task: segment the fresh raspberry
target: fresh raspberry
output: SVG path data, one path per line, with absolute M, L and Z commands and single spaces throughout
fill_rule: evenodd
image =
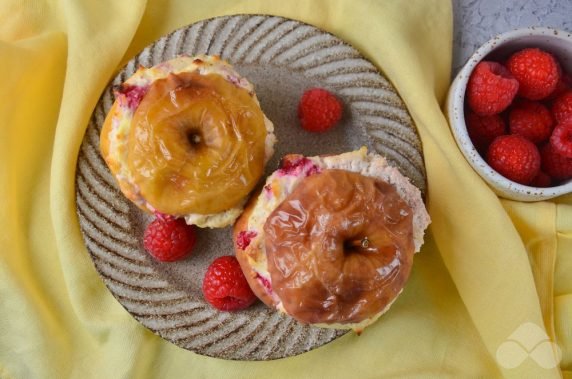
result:
M 160 220 L 165 222 L 170 221 L 172 221 L 176 219 L 176 217 L 172 215 L 167 214 L 156 211 L 154 214 L 156 218 Z
M 508 69 L 519 83 L 518 95 L 530 100 L 539 100 L 544 98 L 551 94 L 555 89 L 560 78 L 560 70 L 558 62 L 551 54 L 537 48 L 526 48 L 515 53 L 508 59 L 507 64 Z
M 555 151 L 550 143 L 543 145 L 540 151 L 541 155 L 542 163 L 542 170 L 544 171 L 554 179 L 557 180 L 564 180 L 572 178 L 572 158 L 567 158 L 559 154 Z
M 467 100 L 470 108 L 476 113 L 483 116 L 497 114 L 501 112 L 509 106 L 517 93 L 519 85 L 517 81 L 504 66 L 496 62 L 482 61 L 474 68 L 467 85 Z
M 539 172 L 540 166 L 540 157 L 538 149 L 533 143 L 522 137 L 517 135 L 504 135 L 496 138 L 490 145 L 487 155 L 487 161 L 490 166 L 508 179 L 521 184 L 529 184 Z
M 523 100 L 519 102 L 510 110 L 509 117 L 509 129 L 511 134 L 517 134 L 526 138 L 536 144 L 546 141 L 551 135 L 554 125 L 554 121 L 551 112 L 543 105 L 537 102 Z
M 187 225 L 183 219 L 177 219 L 170 217 L 157 217 L 154 221 L 149 224 L 145 230 L 144 235 L 144 247 L 153 257 L 160 261 L 168 262 L 180 260 L 190 254 L 196 242 L 195 226 Z
M 204 278 L 202 288 L 204 297 L 211 305 L 220 310 L 225 311 L 234 311 L 244 309 L 253 304 L 257 298 L 251 290 L 245 277 L 237 260 L 234 256 L 223 256 L 214 260 L 208 268 Z
M 568 91 L 556 98 L 552 106 L 552 112 L 555 118 L 558 123 L 565 121 L 567 119 L 572 117 L 572 91 Z
M 480 116 L 471 111 L 468 111 L 466 117 L 467 130 L 472 142 L 478 151 L 483 155 L 485 154 L 491 142 L 498 136 L 506 134 L 506 130 L 505 123 L 500 115 Z
M 557 84 L 555 89 L 545 100 L 552 101 L 556 99 L 568 91 L 570 91 L 572 87 L 572 78 L 569 74 L 565 74 L 560 77 L 560 79 Z
M 313 88 L 306 91 L 303 95 L 298 106 L 298 115 L 301 125 L 305 130 L 313 132 L 323 132 L 328 130 L 340 121 L 342 114 L 342 103 L 335 96 L 325 89 L 317 88 Z
M 550 187 L 551 185 L 551 177 L 543 171 L 539 171 L 539 172 L 535 178 L 533 179 L 529 185 L 535 187 Z
M 558 124 L 554 130 L 550 139 L 550 143 L 555 151 L 559 154 L 567 158 L 572 158 L 572 119 L 569 119 L 566 121 Z

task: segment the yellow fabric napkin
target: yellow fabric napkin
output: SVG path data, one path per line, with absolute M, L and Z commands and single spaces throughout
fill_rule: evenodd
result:
M 144 1 L 6 0 L 0 3 L 0 72 L 4 73 L 0 99 L 0 378 L 265 378 L 494 377 L 543 378 L 572 377 L 572 196 L 534 204 L 500 201 L 466 163 L 455 146 L 441 108 L 449 83 L 452 29 L 451 3 L 443 0 L 378 1 L 322 0 L 265 1 L 199 0 Z M 292 358 L 266 362 L 227 361 L 196 355 L 160 339 L 137 323 L 109 293 L 95 271 L 82 240 L 75 211 L 74 184 L 76 157 L 90 114 L 100 94 L 116 70 L 147 44 L 176 28 L 204 18 L 238 13 L 274 14 L 306 22 L 331 32 L 353 45 L 387 74 L 407 104 L 422 137 L 429 184 L 428 208 L 433 220 L 423 251 L 416 256 L 410 281 L 392 309 L 359 337 L 351 333 L 321 348 Z M 543 368 L 538 362 L 551 363 L 553 349 L 536 350 L 542 340 L 526 341 L 512 333 L 524 325 L 524 335 L 534 339 L 545 331 L 558 346 L 562 356 L 559 368 Z M 509 369 L 524 349 L 535 354 Z M 515 338 L 520 345 L 506 344 Z

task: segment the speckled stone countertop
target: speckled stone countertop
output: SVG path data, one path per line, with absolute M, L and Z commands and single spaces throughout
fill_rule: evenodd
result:
M 568 31 L 572 31 L 572 0 L 453 0 L 454 14 L 454 37 L 453 60 L 452 64 L 453 70 L 452 74 L 455 75 L 474 51 L 481 45 L 495 35 L 507 31 L 523 27 L 534 26 L 551 27 Z

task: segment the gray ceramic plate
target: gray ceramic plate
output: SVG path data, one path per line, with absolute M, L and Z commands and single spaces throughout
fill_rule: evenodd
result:
M 406 108 L 390 82 L 352 47 L 332 35 L 307 24 L 279 17 L 256 15 L 236 15 L 205 20 L 177 30 L 152 44 L 131 60 L 106 88 L 92 115 L 78 158 L 76 180 L 77 206 L 80 224 L 85 242 L 96 268 L 110 291 L 132 316 L 155 333 L 179 346 L 203 355 L 236 360 L 269 360 L 300 354 L 334 340 L 346 332 L 305 326 L 286 316 L 266 308 L 260 303 L 244 311 L 234 313 L 218 312 L 203 300 L 201 290 L 202 278 L 209 263 L 217 256 L 233 254 L 230 228 L 218 230 L 200 230 L 198 243 L 192 257 L 180 262 L 165 264 L 154 262 L 142 248 L 142 232 L 149 218 L 122 196 L 111 174 L 99 154 L 99 135 L 104 119 L 114 100 L 111 86 L 121 84 L 140 64 L 149 67 L 181 54 L 216 54 L 232 63 L 238 71 L 254 83 L 262 108 L 275 125 L 278 142 L 275 155 L 266 172 L 274 171 L 281 156 L 287 153 L 302 153 L 308 155 L 339 153 L 358 148 L 363 145 L 386 156 L 424 192 L 425 188 L 425 173 L 420 140 Z M 306 132 L 298 126 L 296 114 L 297 103 L 304 90 L 315 86 L 327 88 L 341 98 L 345 108 L 342 122 L 331 131 L 319 135 Z

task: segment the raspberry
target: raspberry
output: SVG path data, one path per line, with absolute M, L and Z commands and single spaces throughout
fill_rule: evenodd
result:
M 540 151 L 542 160 L 542 170 L 544 171 L 554 179 L 557 180 L 564 180 L 572 178 L 572 158 L 567 158 L 559 154 L 555 151 L 550 143 L 548 143 L 542 147 Z
M 281 159 L 278 172 L 282 175 L 299 175 L 304 172 L 306 176 L 310 176 L 321 172 L 321 169 L 310 160 L 302 155 L 296 154 L 289 154 Z
M 312 162 L 307 158 L 302 155 L 298 154 L 289 154 L 281 159 L 279 166 L 283 173 L 284 174 L 288 175 L 300 170 L 300 168 Z
M 564 122 L 557 125 L 552 134 L 550 138 L 550 142 L 555 152 L 567 158 L 572 158 L 572 119 L 568 119 L 568 120 Z
M 195 227 L 191 225 L 187 225 L 183 219 L 176 219 L 172 217 L 158 217 L 148 225 L 144 233 L 144 247 L 153 257 L 160 261 L 168 262 L 180 260 L 190 254 L 195 244 L 196 240 Z
M 517 81 L 504 66 L 496 62 L 482 61 L 477 64 L 470 77 L 467 86 L 467 98 L 469 106 L 475 113 L 483 116 L 497 114 L 501 112 L 508 107 L 517 93 L 519 85 Z
M 563 74 L 565 75 L 562 75 L 556 86 L 555 90 L 546 98 L 546 100 L 551 101 L 552 101 L 559 97 L 571 89 L 572 85 L 572 78 L 567 74 Z
M 305 130 L 313 132 L 322 132 L 326 131 L 338 123 L 342 115 L 342 104 L 336 97 L 325 89 L 317 88 L 313 88 L 306 91 L 303 95 L 298 106 L 298 115 L 301 125 Z
M 154 214 L 156 218 L 160 220 L 165 222 L 170 221 L 172 221 L 176 219 L 176 217 L 172 215 L 166 214 L 159 212 L 156 211 Z
M 237 248 L 241 250 L 245 250 L 250 244 L 252 239 L 256 237 L 258 232 L 254 231 L 240 231 L 237 236 L 236 240 L 236 244 Z
M 223 256 L 214 260 L 208 268 L 204 278 L 202 288 L 204 297 L 211 305 L 220 310 L 225 311 L 232 311 L 244 309 L 253 304 L 257 298 L 251 290 L 245 277 L 237 260 L 234 256 Z
M 568 118 L 572 118 L 572 91 L 568 91 L 556 98 L 552 106 L 552 112 L 557 122 L 563 122 Z
M 124 95 L 127 106 L 129 108 L 132 110 L 136 109 L 146 94 L 148 90 L 148 86 L 141 87 L 127 84 L 124 84 L 119 88 L 118 93 Z
M 539 172 L 540 166 L 540 157 L 538 149 L 533 143 L 522 137 L 517 135 L 506 135 L 498 137 L 491 143 L 487 155 L 487 161 L 490 166 L 508 179 L 521 184 L 529 184 Z
M 530 100 L 539 100 L 544 98 L 551 94 L 555 89 L 560 78 L 560 71 L 559 64 L 551 54 L 537 48 L 526 48 L 515 53 L 508 59 L 507 64 L 508 69 L 519 83 L 519 87 L 518 94 L 521 96 Z
M 550 187 L 551 185 L 551 177 L 543 171 L 539 171 L 539 172 L 535 178 L 533 179 L 529 185 L 535 187 Z
M 472 142 L 478 151 L 483 155 L 485 154 L 491 142 L 498 136 L 506 134 L 506 129 L 505 124 L 500 115 L 480 116 L 468 110 L 466 120 L 467 130 Z
M 271 283 L 270 284 L 269 280 L 257 273 L 255 279 L 256 279 L 261 282 L 267 291 L 267 292 L 272 293 L 273 291 Z
M 554 124 L 553 118 L 549 110 L 543 105 L 537 102 L 523 100 L 513 107 L 509 114 L 509 129 L 511 134 L 517 134 L 526 138 L 536 144 L 546 141 L 550 136 L 552 132 Z

